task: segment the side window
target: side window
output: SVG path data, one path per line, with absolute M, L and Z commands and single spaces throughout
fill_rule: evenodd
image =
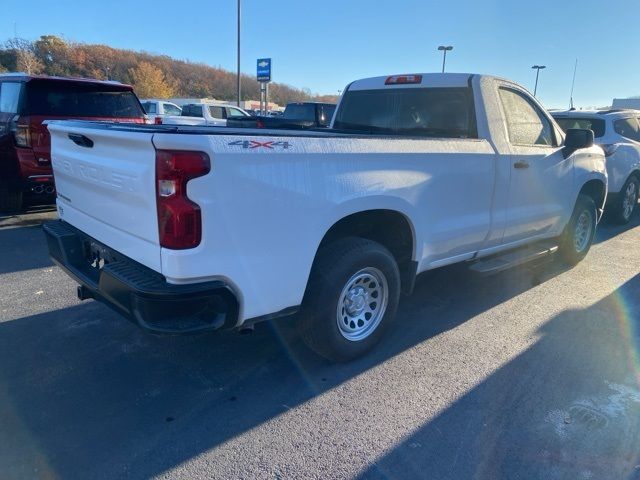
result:
M 522 93 L 506 88 L 500 88 L 499 93 L 505 116 L 510 143 L 516 145 L 556 146 L 552 126 L 546 116 L 527 98 Z
M 624 137 L 634 141 L 640 141 L 640 126 L 637 119 L 633 117 L 629 118 L 614 121 L 614 128 L 615 132 Z
M 191 112 L 190 116 L 203 118 L 203 112 L 202 105 L 192 105 L 191 108 Z
M 18 82 L 4 82 L 0 84 L 0 112 L 5 113 L 18 113 L 18 109 L 20 101 L 20 95 L 22 88 L 22 83 Z
M 226 118 L 224 114 L 224 108 L 219 106 L 209 106 L 209 111 L 212 117 L 218 119 L 224 119 Z
M 181 110 L 177 107 L 172 104 L 164 103 L 163 105 L 165 114 L 170 115 L 175 115 L 179 116 L 181 114 Z
M 143 103 L 142 104 L 144 109 L 147 114 L 156 114 L 157 112 L 157 107 L 155 103 L 151 102 L 145 102 Z
M 227 107 L 227 117 L 243 117 L 245 116 L 242 111 L 239 110 L 235 108 L 229 107 Z

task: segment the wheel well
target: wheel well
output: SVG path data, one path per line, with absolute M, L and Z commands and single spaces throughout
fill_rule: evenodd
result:
M 327 231 L 318 247 L 318 251 L 326 245 L 341 238 L 356 236 L 374 241 L 384 246 L 391 252 L 399 266 L 403 293 L 408 293 L 412 291 L 418 263 L 413 261 L 413 256 L 415 245 L 413 228 L 407 217 L 398 211 L 379 209 L 355 213 L 343 218 L 337 222 Z
M 584 184 L 580 191 L 581 194 L 584 194 L 592 198 L 595 204 L 598 209 L 602 208 L 604 202 L 605 194 L 605 186 L 602 181 L 593 179 Z

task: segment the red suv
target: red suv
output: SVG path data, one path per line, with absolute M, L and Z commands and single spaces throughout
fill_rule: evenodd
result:
M 49 134 L 43 121 L 53 119 L 85 119 L 145 123 L 144 111 L 131 86 L 116 82 L 85 79 L 36 76 L 17 74 L 0 74 L 0 212 L 14 212 L 22 210 L 26 200 L 35 200 L 38 204 L 53 203 L 55 196 L 55 188 L 52 175 Z

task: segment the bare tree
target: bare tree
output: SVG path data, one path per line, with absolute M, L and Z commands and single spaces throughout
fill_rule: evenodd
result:
M 5 49 L 14 51 L 16 62 L 16 70 L 25 72 L 28 74 L 35 74 L 43 72 L 44 67 L 43 63 L 37 58 L 33 42 L 28 41 L 28 40 L 16 37 L 6 41 L 4 47 Z

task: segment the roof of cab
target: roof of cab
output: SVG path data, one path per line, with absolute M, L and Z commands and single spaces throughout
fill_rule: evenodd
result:
M 475 74 L 465 73 L 413 73 L 411 74 L 399 74 L 373 77 L 357 80 L 351 83 L 348 88 L 350 90 L 368 90 L 390 88 L 395 88 L 454 87 L 467 87 L 470 79 Z M 386 84 L 387 80 L 396 77 L 415 77 L 422 76 L 421 81 L 414 83 L 408 83 Z
M 13 73 L 4 73 L 0 74 L 0 81 L 8 79 L 23 82 L 28 82 L 36 80 L 39 81 L 47 81 L 64 82 L 88 84 L 99 84 L 125 88 L 128 89 L 132 89 L 132 85 L 125 84 L 117 81 L 109 80 L 102 80 L 78 77 L 63 77 L 43 75 L 36 75 L 19 72 Z
M 619 109 L 597 110 L 577 110 L 552 111 L 550 112 L 552 116 L 566 118 L 601 118 L 605 116 L 609 117 L 626 118 L 632 116 L 636 116 L 640 114 L 640 111 L 629 109 Z

